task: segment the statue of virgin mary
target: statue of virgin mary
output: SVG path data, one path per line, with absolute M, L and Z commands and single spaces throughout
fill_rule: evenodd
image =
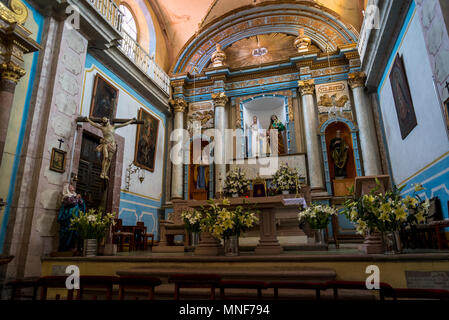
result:
M 263 149 L 263 145 L 264 131 L 261 126 L 257 116 L 253 116 L 253 121 L 251 125 L 247 126 L 248 131 L 248 157 L 256 157 L 261 156 L 265 153 Z

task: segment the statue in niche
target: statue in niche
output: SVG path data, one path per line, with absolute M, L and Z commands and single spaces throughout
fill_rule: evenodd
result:
M 272 115 L 269 127 L 267 131 L 267 150 L 270 150 L 271 155 L 272 154 L 285 154 L 284 139 L 283 132 L 285 131 L 285 127 L 283 123 L 280 121 L 276 115 Z M 277 130 L 277 148 L 274 146 L 276 145 L 272 140 L 271 142 L 272 136 L 272 132 L 273 130 Z
M 102 170 L 100 176 L 101 179 L 109 180 L 109 170 L 113 155 L 114 155 L 117 149 L 115 140 L 114 135 L 115 130 L 137 122 L 136 117 L 124 123 L 120 124 L 111 124 L 108 118 L 103 117 L 101 121 L 101 125 L 93 121 L 87 117 L 83 119 L 88 122 L 93 126 L 101 130 L 104 137 L 100 140 L 100 144 L 95 150 L 102 153 Z
M 349 146 L 341 137 L 341 131 L 337 130 L 335 138 L 332 139 L 330 143 L 330 149 L 332 158 L 334 162 L 334 166 L 335 174 L 336 179 L 342 179 L 347 177 L 346 164 L 347 166 Z
M 264 145 L 263 141 L 265 137 L 265 130 L 263 130 L 260 124 L 257 116 L 253 116 L 253 121 L 251 125 L 247 126 L 248 132 L 248 157 L 257 157 L 266 154 L 266 150 L 264 149 Z
M 213 67 L 221 67 L 225 65 L 224 60 L 225 62 L 226 56 L 226 55 L 221 46 L 218 42 L 216 45 L 216 51 L 212 54 L 211 59 L 211 60 Z
M 63 189 L 63 195 L 62 204 L 58 216 L 57 220 L 60 225 L 59 236 L 59 244 L 58 251 L 68 251 L 75 248 L 77 235 L 75 231 L 71 229 L 71 219 L 74 217 L 79 217 L 79 212 L 81 211 L 85 212 L 86 208 L 85 203 L 81 197 L 81 195 L 76 193 L 75 189 L 71 183 L 67 183 Z
M 311 39 L 309 37 L 305 36 L 304 29 L 302 28 L 300 28 L 298 37 L 296 38 L 294 42 L 294 46 L 297 50 L 298 53 L 307 52 L 312 43 Z

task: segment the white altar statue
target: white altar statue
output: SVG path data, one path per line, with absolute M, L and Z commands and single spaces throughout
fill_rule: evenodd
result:
M 265 141 L 265 130 L 261 126 L 257 116 L 254 116 L 251 125 L 247 125 L 248 145 L 248 157 L 256 157 L 265 155 L 266 153 L 264 139 Z

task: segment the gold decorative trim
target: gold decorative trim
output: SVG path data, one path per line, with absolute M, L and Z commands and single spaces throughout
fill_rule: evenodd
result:
M 365 87 L 366 75 L 364 72 L 358 71 L 360 72 L 350 73 L 348 78 L 348 82 L 351 88 L 354 89 L 360 87 Z
M 175 113 L 178 112 L 184 113 L 187 107 L 187 103 L 184 99 L 180 98 L 178 98 L 174 100 L 172 98 L 170 101 L 170 105 L 172 106 Z
M 21 78 L 26 74 L 25 70 L 19 66 L 11 62 L 7 62 L 9 63 L 4 63 L 0 64 L 0 72 L 2 81 L 4 79 L 12 81 L 16 83 L 17 84 L 20 79 Z
M 23 24 L 27 19 L 28 15 L 28 10 L 26 6 L 19 0 L 11 0 L 10 3 L 11 9 L 9 8 L 1 2 L 0 3 L 0 19 L 12 24 L 15 23 Z
M 215 108 L 216 107 L 224 107 L 229 99 L 228 98 L 224 92 L 219 92 L 221 93 L 213 93 L 211 96 L 213 100 Z
M 300 92 L 302 96 L 307 95 L 313 95 L 315 91 L 315 86 L 314 79 L 309 80 L 299 81 L 298 80 L 298 84 Z

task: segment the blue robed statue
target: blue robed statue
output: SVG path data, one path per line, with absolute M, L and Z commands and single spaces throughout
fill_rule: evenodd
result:
M 80 211 L 85 212 L 86 209 L 85 204 L 80 195 L 76 193 L 74 187 L 69 183 L 64 186 L 63 193 L 63 198 L 61 207 L 58 216 L 58 221 L 60 225 L 59 238 L 59 246 L 58 251 L 68 251 L 74 248 L 77 235 L 76 231 L 71 230 L 71 220 L 74 216 L 79 217 Z

